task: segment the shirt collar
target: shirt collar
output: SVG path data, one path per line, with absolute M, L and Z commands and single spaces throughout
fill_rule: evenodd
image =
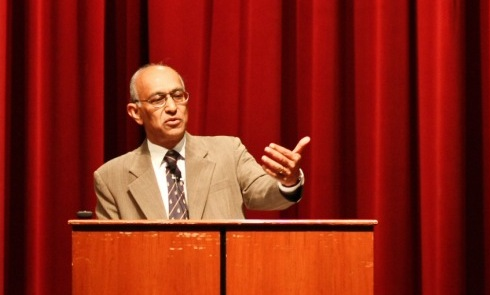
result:
M 168 150 L 168 149 L 153 143 L 149 140 L 147 139 L 148 148 L 150 152 L 152 162 L 158 166 L 160 166 L 163 162 L 162 160 L 166 154 Z M 185 145 L 186 141 L 184 136 L 180 142 L 172 149 L 176 151 L 181 155 L 181 157 L 185 159 Z

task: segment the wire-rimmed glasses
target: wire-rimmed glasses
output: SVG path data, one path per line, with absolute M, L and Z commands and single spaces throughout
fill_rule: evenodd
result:
M 138 100 L 134 102 L 143 102 L 151 104 L 153 107 L 157 108 L 161 108 L 165 106 L 169 97 L 171 97 L 174 103 L 180 105 L 186 104 L 188 102 L 189 98 L 189 93 L 186 91 L 182 89 L 176 89 L 168 93 L 156 93 L 146 100 Z

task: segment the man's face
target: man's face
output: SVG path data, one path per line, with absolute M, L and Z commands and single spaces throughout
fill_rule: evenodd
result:
M 168 96 L 165 106 L 158 108 L 147 102 L 142 102 L 138 104 L 132 103 L 128 104 L 128 112 L 135 120 L 138 124 L 143 125 L 147 136 L 151 142 L 165 147 L 169 149 L 173 148 L 184 136 L 187 124 L 188 117 L 187 104 L 177 104 Z M 150 99 L 156 95 L 169 93 L 175 90 L 184 90 L 184 86 L 179 74 L 169 67 L 161 66 L 152 66 L 145 69 L 140 73 L 135 85 L 138 93 L 139 100 L 144 101 Z M 129 112 L 132 107 L 135 115 L 133 115 Z

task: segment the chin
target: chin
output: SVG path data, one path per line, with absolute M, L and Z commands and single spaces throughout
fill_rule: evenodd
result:
M 169 131 L 164 134 L 165 137 L 170 138 L 177 140 L 181 140 L 185 133 L 185 129 L 183 128 L 177 128 Z

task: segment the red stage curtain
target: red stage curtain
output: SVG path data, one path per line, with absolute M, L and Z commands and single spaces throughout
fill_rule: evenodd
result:
M 1 233 L 0 238 L 1 285 L 6 294 L 70 294 L 70 229 L 66 223 L 79 209 L 93 209 L 95 202 L 91 173 L 103 162 L 138 146 L 145 135 L 125 114 L 130 74 L 146 62 L 164 62 L 176 68 L 182 75 L 191 94 L 189 131 L 195 135 L 238 135 L 258 159 L 264 147 L 273 141 L 292 148 L 300 138 L 308 134 L 313 138 L 303 157 L 307 184 L 303 201 L 285 212 L 249 212 L 249 218 L 373 218 L 379 221 L 375 234 L 375 294 L 490 294 L 490 254 L 490 144 L 490 0 L 419 1 L 399 0 L 356 1 L 352 0 L 255 0 L 241 1 L 109 0 L 67 1 L 7 0 L 0 3 L 0 190 Z
M 6 184 L 8 180 L 6 172 L 7 164 L 7 144 L 6 131 L 8 119 L 6 114 L 7 100 L 6 89 L 7 77 L 6 73 L 7 67 L 7 59 L 6 55 L 7 49 L 7 5 L 6 1 L 1 1 L 0 4 L 0 265 L 2 266 L 0 269 L 0 290 L 3 290 L 5 274 L 4 270 L 5 260 L 5 237 L 6 220 L 5 216 L 6 188 Z

